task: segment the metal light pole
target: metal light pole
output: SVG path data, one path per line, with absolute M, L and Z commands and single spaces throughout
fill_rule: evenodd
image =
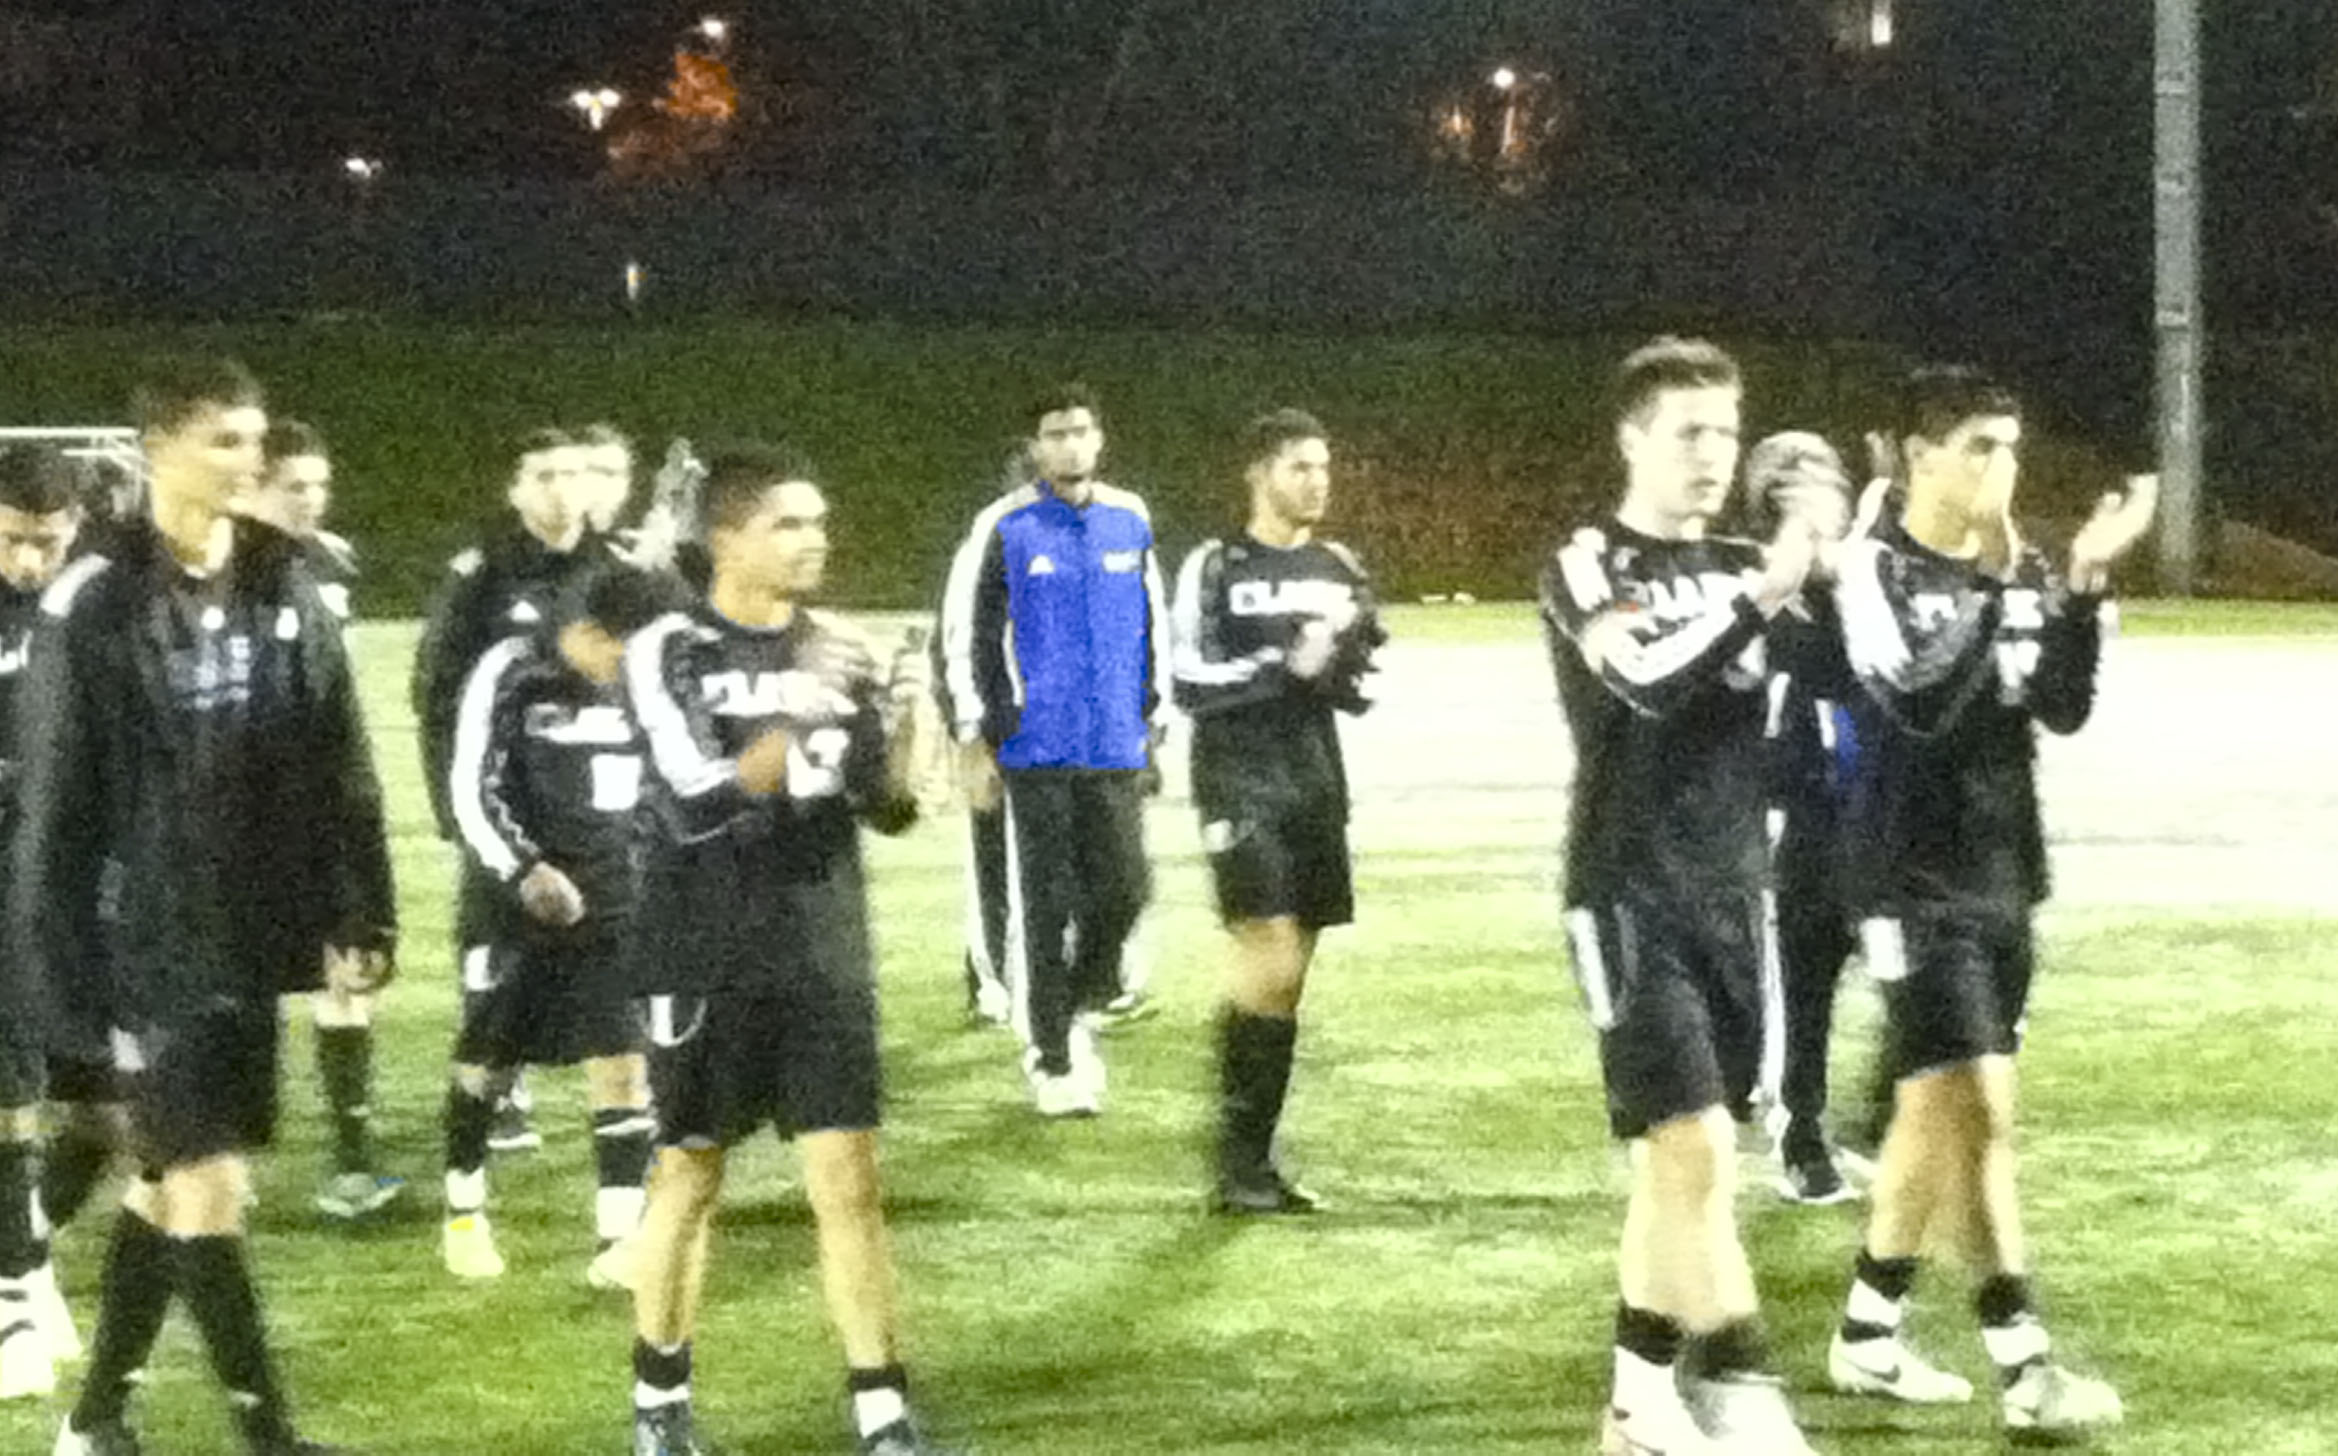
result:
M 2204 329 L 2200 260 L 2201 150 L 2200 24 L 2197 0 L 2156 0 L 2155 151 L 2156 326 L 2158 338 L 2158 450 L 2161 487 L 2159 555 L 2163 588 L 2175 596 L 2192 596 L 2200 560 L 2200 494 L 2203 457 Z

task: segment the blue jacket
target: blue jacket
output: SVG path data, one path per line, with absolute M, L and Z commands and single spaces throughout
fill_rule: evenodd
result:
M 1146 766 L 1152 722 L 1164 706 L 1168 652 L 1166 607 L 1148 512 L 1135 494 L 1098 483 L 1087 507 L 1071 507 L 1044 482 L 1007 493 L 982 512 L 953 562 L 941 615 L 945 701 L 960 741 L 982 738 L 996 748 L 1001 769 L 1137 770 Z

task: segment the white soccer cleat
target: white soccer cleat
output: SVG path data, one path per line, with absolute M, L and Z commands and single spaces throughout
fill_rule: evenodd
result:
M 1040 1116 L 1052 1119 L 1085 1118 L 1100 1115 L 1100 1104 L 1092 1089 L 1076 1073 L 1057 1075 L 1034 1071 L 1030 1077 L 1034 1106 Z
M 638 1282 L 640 1258 L 639 1240 L 637 1235 L 609 1242 L 602 1247 L 588 1267 L 585 1280 L 590 1288 L 606 1292 L 634 1290 Z
M 1100 1050 L 1096 1023 L 1091 1018 L 1083 1017 L 1074 1022 L 1069 1034 L 1068 1043 L 1072 1077 L 1080 1080 L 1089 1088 L 1093 1100 L 1100 1105 L 1107 1087 L 1107 1072 Z
M 973 1008 L 976 1018 L 987 1025 L 1006 1027 L 1011 1020 L 1012 1010 L 1008 991 L 1002 983 L 985 977 L 978 977 L 975 982 Z
M 1838 1331 L 1831 1342 L 1828 1359 L 1829 1375 L 1835 1389 L 1846 1394 L 1871 1395 L 1915 1405 L 1944 1405 L 1968 1402 L 1974 1393 L 1971 1382 L 1927 1362 L 1896 1336 L 1850 1342 Z
M 2123 1418 L 2123 1405 L 2115 1390 L 2105 1382 L 2078 1374 L 2047 1360 L 2037 1360 L 2023 1369 L 2012 1385 L 2005 1390 L 2002 1400 L 2005 1425 L 2009 1430 L 2068 1438 L 2119 1425 Z
M 1687 1384 L 1687 1404 L 1714 1452 L 1741 1456 L 1816 1456 L 1794 1418 L 1781 1381 L 1766 1375 L 1742 1374 L 1715 1380 L 1693 1380 Z
M 25 1278 L 24 1286 L 31 1305 L 32 1318 L 46 1344 L 51 1361 L 62 1364 L 78 1363 L 86 1356 L 71 1310 L 60 1291 L 53 1262 L 47 1262 Z
M 1611 1402 L 1603 1418 L 1599 1456 L 1721 1456 L 1721 1450 L 1700 1430 L 1684 1405 L 1676 1399 L 1624 1410 Z
M 30 1399 L 52 1395 L 56 1389 L 56 1371 L 48 1344 L 30 1317 L 15 1317 L 16 1304 L 12 1301 L 9 1307 L 16 1321 L 0 1331 L 0 1402 Z
M 442 1251 L 446 1270 L 456 1278 L 467 1280 L 487 1280 L 501 1277 L 506 1271 L 505 1262 L 495 1246 L 488 1218 L 482 1211 L 447 1218 L 442 1231 Z

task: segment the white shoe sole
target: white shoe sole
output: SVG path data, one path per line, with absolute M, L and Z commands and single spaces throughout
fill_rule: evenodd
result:
M 1829 1381 L 1837 1392 L 1848 1395 L 1875 1397 L 1915 1406 L 1937 1406 L 1969 1403 L 1974 1393 L 1970 1383 L 1945 1372 L 1939 1372 L 1947 1382 L 1924 1391 L 1913 1391 L 1904 1383 L 1898 1370 L 1885 1374 L 1870 1370 L 1844 1357 L 1837 1351 L 1830 1351 Z

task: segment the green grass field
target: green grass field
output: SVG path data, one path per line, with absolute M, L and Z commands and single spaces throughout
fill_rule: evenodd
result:
M 1146 936 L 1166 1013 L 1112 1041 L 1112 1105 L 1094 1124 L 1041 1125 L 1027 1112 L 1004 1035 L 962 1028 L 955 971 L 961 898 L 955 820 L 932 823 L 873 852 L 891 1096 L 887 1167 L 920 1403 L 941 1434 L 993 1456 L 1216 1452 L 1589 1452 L 1604 1391 L 1621 1173 L 1604 1131 L 1592 1049 L 1560 951 L 1550 843 L 1472 842 L 1462 800 L 1428 795 L 1418 843 L 1382 837 L 1359 858 L 1361 925 L 1330 940 L 1311 994 L 1288 1138 L 1300 1166 L 1337 1208 L 1310 1223 L 1227 1225 L 1200 1212 L 1212 989 L 1220 949 L 1187 815 L 1164 808 L 1152 830 L 1162 875 Z M 2188 1456 L 2338 1451 L 2338 1344 L 2328 1337 L 2327 1294 L 2338 1287 L 2338 1101 L 2326 925 L 2306 913 L 2218 905 L 2180 913 L 2076 902 L 2047 914 L 2028 1074 L 2028 1195 L 2048 1315 L 2067 1351 L 2126 1391 L 2131 1426 L 2101 1450 Z M 629 1307 L 585 1290 L 591 1159 L 575 1073 L 537 1079 L 545 1151 L 495 1165 L 495 1212 L 513 1273 L 492 1287 L 457 1286 L 436 1261 L 437 1111 L 454 1002 L 447 944 L 450 854 L 428 835 L 402 690 L 410 628 L 366 625 L 356 635 L 393 808 L 406 916 L 404 972 L 385 1019 L 379 1110 L 390 1162 L 415 1185 L 395 1215 L 353 1234 L 323 1227 L 306 1204 L 322 1158 L 305 1026 L 292 1031 L 283 1141 L 262 1169 L 256 1257 L 294 1395 L 317 1433 L 383 1456 L 586 1456 L 625 1448 Z M 766 1140 L 740 1155 L 700 1346 L 700 1408 L 714 1435 L 745 1456 L 846 1450 L 839 1361 L 815 1300 L 809 1225 L 786 1151 Z M 1999 1447 L 1991 1409 L 1911 1413 L 1821 1394 L 1823 1353 L 1860 1229 L 1857 1209 L 1795 1210 L 1751 1190 L 1742 1205 L 1785 1368 L 1822 1451 L 1907 1456 Z M 142 1413 L 151 1452 L 230 1451 L 224 1413 L 182 1315 L 171 1324 Z M 1397 631 L 1430 658 L 1447 642 L 1509 644 L 1530 664 L 1531 613 L 1489 607 L 1402 613 Z M 1985 1375 L 1961 1281 L 1943 1270 L 1924 1285 L 1920 1328 L 1952 1367 Z M 66 1279 L 88 1324 L 102 1221 L 90 1217 L 63 1242 Z M 53 1413 L 0 1412 L 0 1452 L 45 1452 Z M 2260 615 L 2144 611 L 2137 626 L 2270 631 Z M 1872 998 L 1850 992 L 1839 1056 L 1847 1078 L 1865 1063 Z

